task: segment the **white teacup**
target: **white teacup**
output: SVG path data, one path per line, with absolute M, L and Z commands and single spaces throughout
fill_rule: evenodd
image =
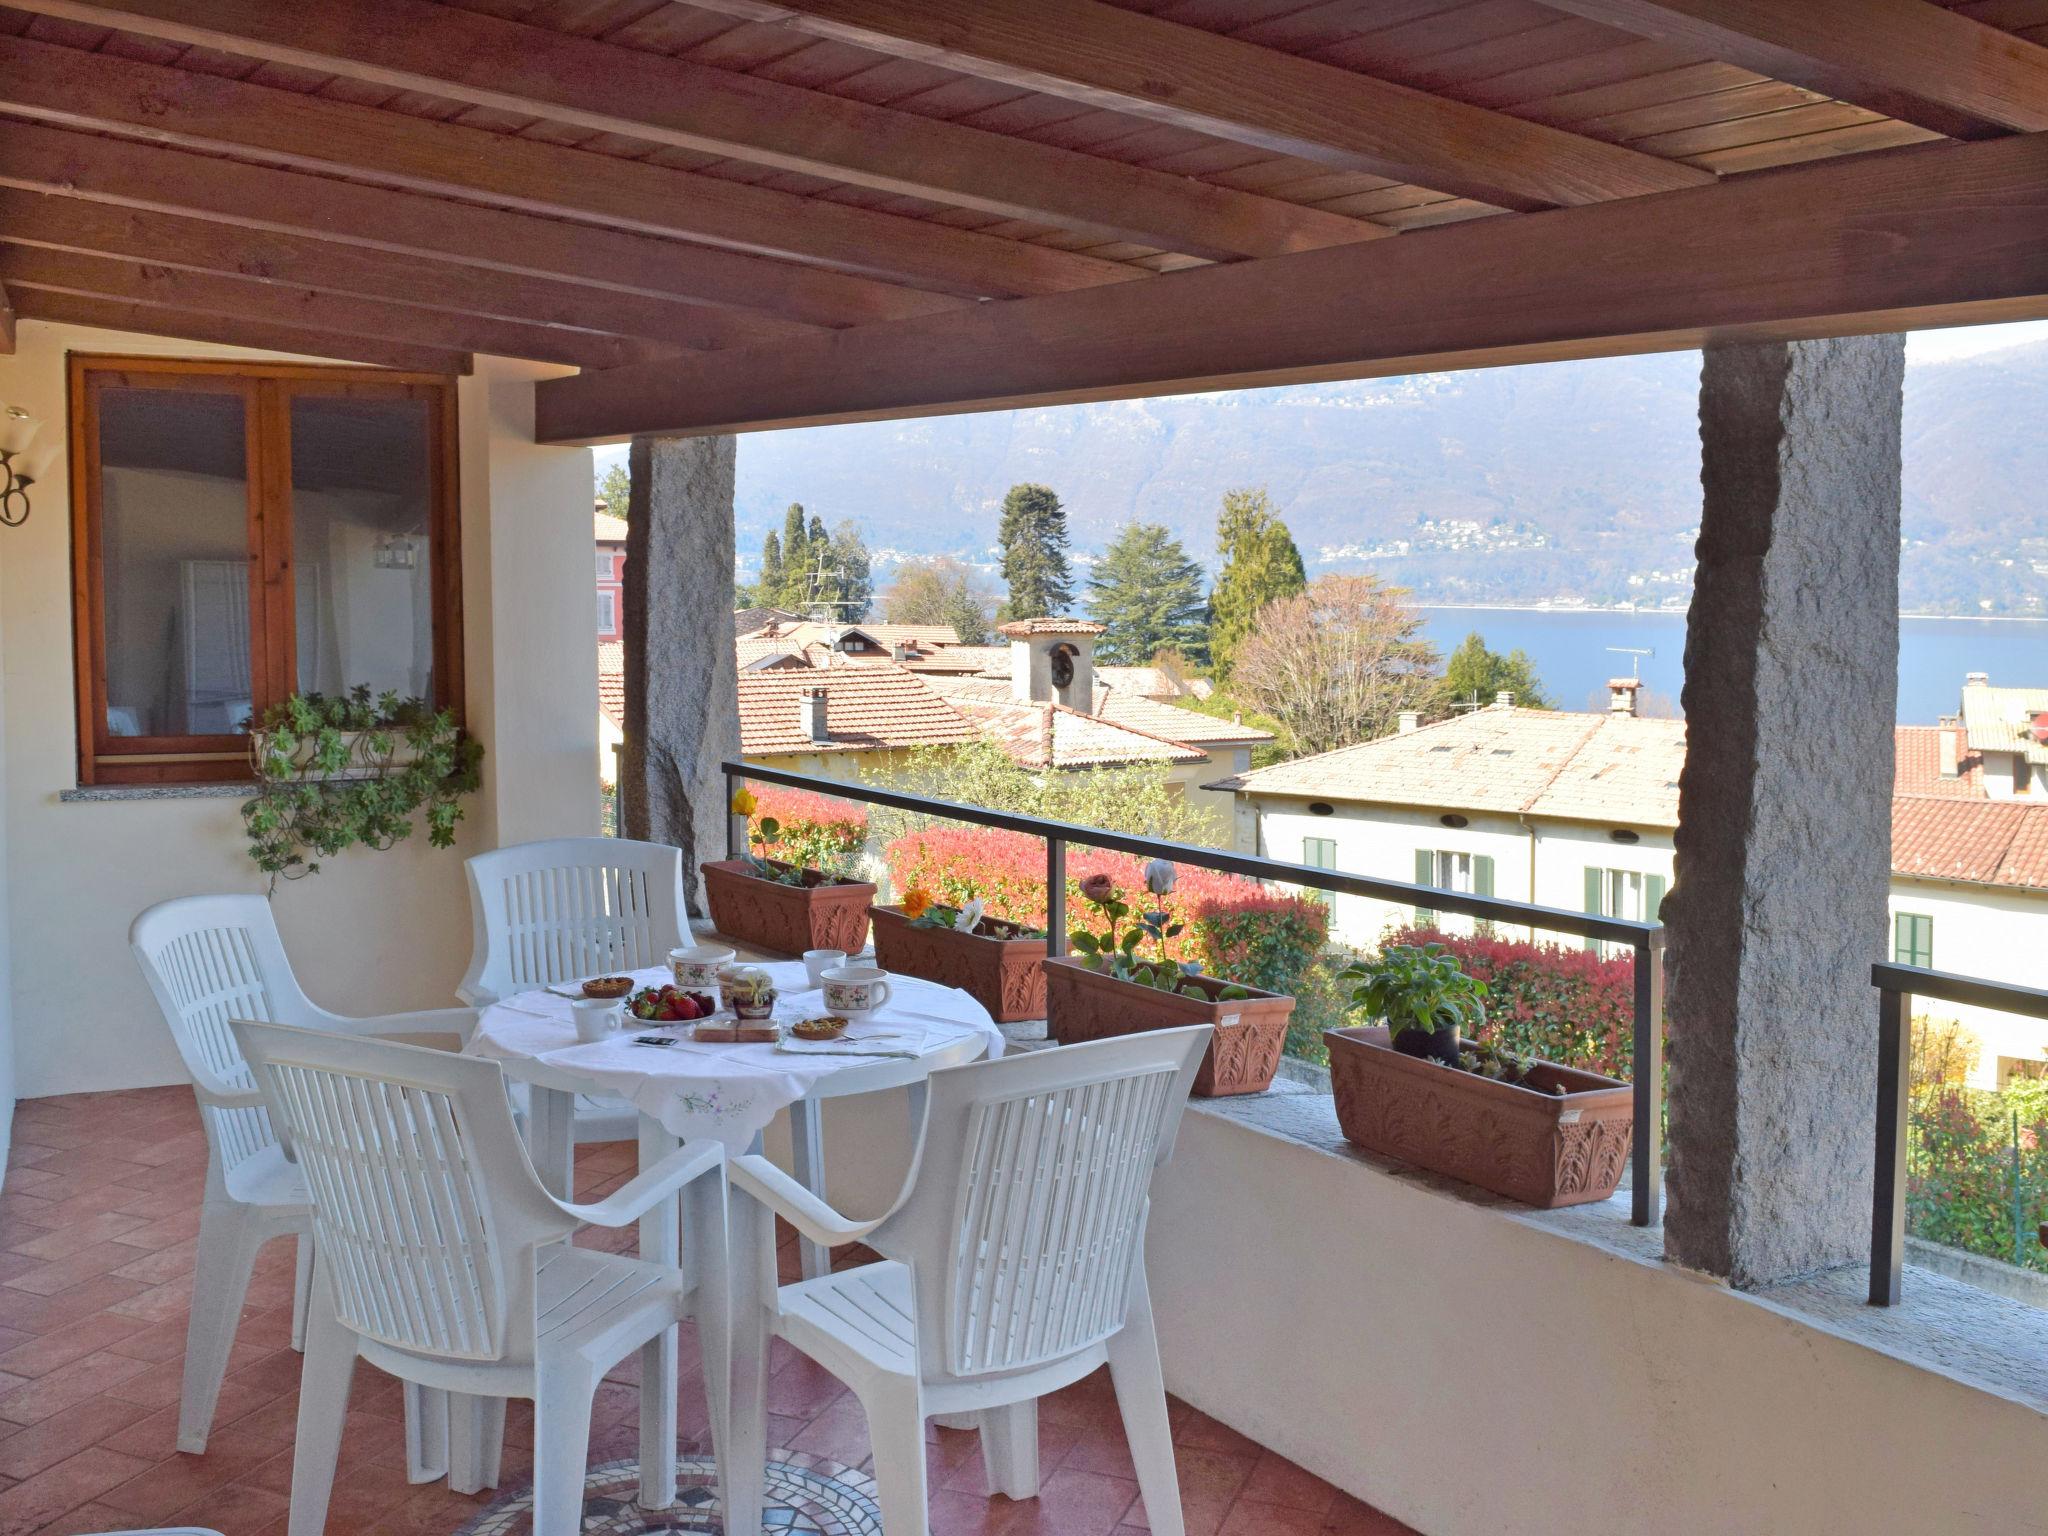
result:
M 582 1043 L 594 1043 L 609 1037 L 617 1027 L 620 1014 L 619 999 L 604 999 L 582 998 L 571 1002 L 576 1036 Z
M 686 991 L 708 991 L 718 984 L 720 970 L 735 961 L 736 953 L 731 947 L 701 944 L 671 949 L 668 960 L 675 986 Z
M 827 973 L 846 964 L 848 957 L 846 952 L 838 949 L 824 948 L 804 951 L 803 958 L 810 986 L 816 988 L 821 986 Z
M 883 1006 L 890 994 L 890 985 L 882 968 L 864 965 L 841 965 L 826 970 L 822 978 L 826 1007 L 832 1012 L 846 1015 L 865 1014 Z

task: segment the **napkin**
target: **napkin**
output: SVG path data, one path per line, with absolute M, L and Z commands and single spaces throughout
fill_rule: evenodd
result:
M 813 1041 L 801 1039 L 786 1032 L 774 1047 L 776 1051 L 790 1054 L 855 1056 L 914 1059 L 922 1054 L 925 1030 L 913 1028 L 865 1036 L 843 1035 L 837 1039 Z

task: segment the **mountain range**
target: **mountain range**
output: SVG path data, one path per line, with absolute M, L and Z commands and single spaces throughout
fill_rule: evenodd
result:
M 1197 559 L 1213 564 L 1215 508 L 1228 487 L 1265 485 L 1312 569 L 1373 569 L 1434 602 L 1684 605 L 1700 513 L 1696 353 L 1678 353 L 754 434 L 740 443 L 738 509 L 741 559 L 749 564 L 791 500 L 833 523 L 852 518 L 875 553 L 882 581 L 891 560 L 944 553 L 987 565 L 1002 494 L 1018 480 L 1051 484 L 1065 503 L 1078 564 L 1084 565 L 1132 519 L 1166 524 Z M 1927 613 L 2048 613 L 2048 388 L 2048 341 L 1907 368 L 1902 607 Z

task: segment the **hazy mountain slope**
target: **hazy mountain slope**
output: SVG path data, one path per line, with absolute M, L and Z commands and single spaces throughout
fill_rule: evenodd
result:
M 1682 601 L 1698 517 L 1697 354 L 1673 354 L 1395 379 L 750 435 L 739 451 L 740 549 L 749 558 L 792 499 L 833 521 L 853 516 L 876 549 L 986 558 L 1002 493 L 1017 480 L 1045 480 L 1062 494 L 1079 550 L 1100 550 L 1123 521 L 1163 521 L 1202 559 L 1212 558 L 1214 509 L 1224 488 L 1263 483 L 1273 492 L 1312 565 L 1373 566 L 1435 598 L 1523 602 L 1548 597 Z M 2021 611 L 2048 592 L 2032 561 L 2048 566 L 2048 391 L 2048 343 L 1909 370 L 1906 428 L 1907 604 L 1965 611 Z

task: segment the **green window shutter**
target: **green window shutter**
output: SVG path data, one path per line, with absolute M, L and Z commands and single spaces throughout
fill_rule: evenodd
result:
M 1495 859 L 1491 856 L 1475 855 L 1473 859 L 1473 884 L 1474 894 L 1485 896 L 1495 895 Z M 1482 920 L 1476 925 L 1478 933 L 1490 936 L 1493 932 L 1493 924 Z
M 1333 838 L 1305 837 L 1303 841 L 1303 863 L 1313 869 L 1336 870 L 1336 843 Z M 1321 889 L 1309 888 L 1303 894 L 1328 906 L 1333 906 L 1335 893 Z
M 1921 914 L 1899 913 L 1894 917 L 1894 958 L 1896 963 L 1931 968 L 1932 964 L 1932 917 Z
M 1658 875 L 1646 876 L 1645 903 L 1645 919 L 1651 922 L 1658 921 L 1662 903 L 1667 889 L 1666 878 Z
M 1588 865 L 1584 871 L 1584 906 L 1587 913 L 1593 915 L 1602 915 L 1604 911 L 1604 889 L 1606 882 L 1606 870 Z M 1585 943 L 1587 949 L 1596 949 L 1598 941 L 1588 938 Z
M 1417 849 L 1414 856 L 1414 883 L 1419 886 L 1433 886 L 1435 882 L 1435 869 L 1436 859 L 1434 851 L 1426 849 Z M 1418 906 L 1414 912 L 1414 927 L 1433 927 L 1437 915 L 1429 909 Z

